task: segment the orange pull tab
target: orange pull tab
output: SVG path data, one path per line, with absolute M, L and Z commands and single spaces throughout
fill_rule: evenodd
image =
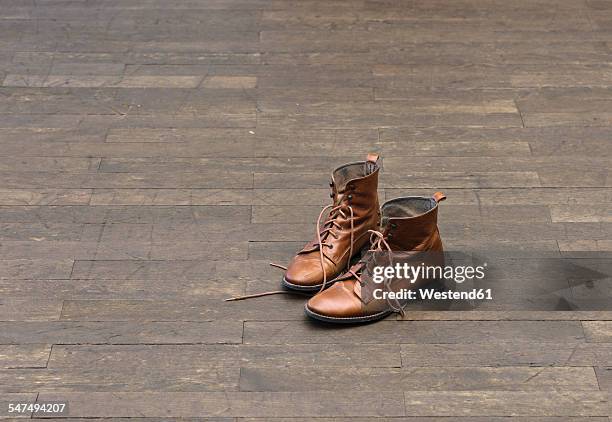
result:
M 446 196 L 441 192 L 435 192 L 432 197 L 438 203 L 445 200 L 446 198 Z
M 375 163 L 378 161 L 379 157 L 379 155 L 375 153 L 368 153 L 366 161 L 368 162 Z
M 368 153 L 365 164 L 365 170 L 367 175 L 368 175 L 374 172 L 378 167 L 377 162 L 379 158 L 379 155 L 375 153 Z

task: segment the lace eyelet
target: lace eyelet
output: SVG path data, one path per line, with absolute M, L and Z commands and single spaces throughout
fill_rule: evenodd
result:
M 347 197 L 349 201 L 350 200 L 354 197 L 353 196 L 349 194 Z

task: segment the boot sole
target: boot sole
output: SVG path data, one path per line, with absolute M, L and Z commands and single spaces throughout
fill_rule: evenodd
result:
M 388 310 L 372 315 L 360 317 L 348 317 L 344 318 L 327 316 L 319 314 L 309 309 L 306 303 L 305 308 L 305 312 L 308 317 L 321 321 L 329 323 L 344 324 L 354 324 L 372 322 L 382 319 L 394 312 L 393 310 Z M 440 282 L 439 280 L 435 280 L 426 286 L 437 290 L 441 288 Z M 420 301 L 422 299 L 416 299 Z
M 309 309 L 307 305 L 305 305 L 305 312 L 307 316 L 316 320 L 322 321 L 327 323 L 342 324 L 357 324 L 362 323 L 373 322 L 384 318 L 394 312 L 391 310 L 383 311 L 373 315 L 357 317 L 332 317 L 319 314 Z
M 286 288 L 292 290 L 304 292 L 318 292 L 321 288 L 323 284 L 314 285 L 310 286 L 297 285 L 289 282 L 283 276 L 282 281 L 282 285 Z M 332 285 L 334 283 L 328 282 L 327 285 L 328 287 Z

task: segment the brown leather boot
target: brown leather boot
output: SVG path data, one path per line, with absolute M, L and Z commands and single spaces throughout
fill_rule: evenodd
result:
M 338 167 L 332 172 L 330 185 L 333 202 L 321 211 L 317 223 L 315 239 L 307 244 L 290 262 L 283 278 L 283 284 L 286 288 L 302 291 L 315 291 L 324 289 L 330 281 L 346 270 L 349 261 L 368 241 L 367 231 L 378 227 L 380 218 L 379 204 L 377 191 L 379 167 L 377 154 L 368 154 L 366 161 L 351 163 Z M 328 210 L 327 218 L 321 225 L 321 220 Z
M 382 205 L 382 223 L 381 232 L 373 232 L 368 247 L 370 251 L 376 251 L 380 253 L 405 251 L 420 259 L 425 256 L 428 261 L 427 265 L 444 265 L 442 243 L 437 225 L 438 203 L 446 198 L 442 193 L 438 192 L 431 197 L 404 197 L 388 201 Z M 378 320 L 393 312 L 401 310 L 401 303 L 372 297 L 373 283 L 371 278 L 366 277 L 368 263 L 364 257 L 347 272 L 339 277 L 331 287 L 317 294 L 307 302 L 305 309 L 307 315 L 318 320 L 336 323 L 358 323 Z M 407 282 L 394 283 L 386 287 L 393 291 L 404 289 L 418 289 L 432 281 L 420 279 L 413 283 Z

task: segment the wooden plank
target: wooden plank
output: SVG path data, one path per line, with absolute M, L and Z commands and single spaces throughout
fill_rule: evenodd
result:
M 402 363 L 408 366 L 445 367 L 445 366 L 456 367 L 489 366 L 532 366 L 536 367 L 557 366 L 591 366 L 606 362 L 612 349 L 607 345 L 579 343 L 561 343 L 553 345 L 549 343 L 539 342 L 501 342 L 493 344 L 406 344 L 401 345 L 402 357 Z
M 584 113 L 529 113 L 525 114 L 524 119 L 525 125 L 528 127 L 555 126 L 609 126 L 612 119 L 612 115 L 610 113 L 603 111 L 598 112 Z
M 573 252 L 582 253 L 586 253 L 589 255 L 593 256 L 593 252 L 603 252 L 602 257 L 610 256 L 606 252 L 612 251 L 612 241 L 603 239 L 601 240 L 581 239 L 583 240 L 559 240 L 558 242 L 560 251 L 564 253 L 564 255 L 571 256 L 576 254 Z
M 428 22 L 404 28 L 384 28 L 378 27 L 375 31 L 369 30 L 342 30 L 325 32 L 325 37 L 321 37 L 321 31 L 313 29 L 290 31 L 261 31 L 261 46 L 264 52 L 273 51 L 298 52 L 359 51 L 369 48 L 380 48 L 384 45 L 391 46 L 398 46 L 402 43 L 413 42 L 420 43 L 445 42 L 456 43 L 459 38 L 463 43 L 502 42 L 526 42 L 540 34 L 539 41 L 545 43 L 575 42 L 579 40 L 584 41 L 605 41 L 609 35 L 605 31 L 593 32 L 569 31 L 558 32 L 532 31 L 499 31 L 499 28 L 488 28 L 482 29 L 478 24 L 466 25 L 458 20 L 453 26 L 445 21 L 443 26 L 432 27 Z
M 511 416 L 607 416 L 609 411 L 607 394 L 599 391 L 581 392 L 508 392 L 481 391 L 463 392 L 412 392 L 405 392 L 406 408 L 412 415 L 427 416 L 497 416 L 501 414 Z
M 297 367 L 388 367 L 401 367 L 401 360 L 398 345 L 354 345 L 350 348 L 340 345 L 328 344 L 322 345 L 310 344 L 273 346 L 259 345 L 238 345 L 224 344 L 222 345 L 138 345 L 54 346 L 48 366 L 53 369 L 77 367 L 81 368 L 102 369 L 108 366 L 145 368 L 152 367 L 166 367 L 184 370 L 211 365 L 268 368 L 284 366 L 289 363 Z M 376 355 L 377 359 L 372 361 L 371 357 Z
M 10 172 L 0 172 L 0 181 L 8 188 L 23 188 L 40 189 L 48 187 L 55 188 L 77 189 L 114 188 L 120 189 L 133 188 L 227 188 L 252 188 L 252 174 L 243 172 L 236 173 L 205 172 L 186 175 L 181 173 L 173 174 L 149 173 L 98 173 L 94 174 L 82 173 L 22 172 L 18 173 Z
M 50 189 L 45 188 L 41 189 L 0 189 L 0 205 L 84 205 L 88 204 L 91 198 L 92 191 L 88 189 Z
M 407 105 L 397 101 L 388 101 L 380 100 L 371 102 L 356 102 L 346 103 L 336 102 L 298 103 L 263 104 L 262 109 L 258 117 L 258 123 L 265 127 L 278 125 L 280 120 L 291 127 L 311 126 L 316 120 L 320 128 L 370 128 L 396 126 L 420 127 L 441 126 L 449 127 L 456 126 L 499 127 L 523 127 L 519 114 L 514 112 L 498 112 L 486 114 L 475 112 L 468 108 L 466 112 L 462 109 L 452 113 L 441 113 L 437 111 L 409 112 Z M 284 84 L 325 85 L 326 81 L 320 81 L 318 77 L 313 81 L 297 81 L 290 76 Z M 359 79 L 356 83 L 350 80 L 347 84 L 343 81 L 337 82 L 342 86 L 350 86 L 355 83 L 363 84 Z M 266 81 L 265 77 L 260 77 L 261 85 L 265 87 Z M 342 72 L 338 78 L 347 78 L 346 73 Z M 276 75 L 272 80 L 278 85 L 278 79 Z M 360 115 L 359 119 L 355 119 L 355 115 Z M 411 83 L 422 83 L 422 81 L 416 81 Z
M 595 205 L 587 208 L 583 207 L 581 209 L 574 205 L 565 207 L 555 206 L 550 207 L 550 210 L 552 221 L 559 222 L 570 222 L 574 223 L 581 222 L 608 222 L 612 221 L 612 214 L 610 208 L 604 205 Z
M 83 128 L 73 129 L 51 128 L 0 128 L 0 138 L 4 142 L 8 143 L 22 141 L 20 142 L 41 143 L 54 141 L 60 143 L 98 143 L 103 142 L 106 136 L 106 131 L 99 132 L 87 130 Z M 41 156 L 32 156 L 36 159 L 41 159 Z M 92 157 L 80 157 L 90 159 Z M 45 155 L 43 158 L 49 156 Z M 61 159 L 63 157 L 56 157 Z
M 329 177 L 333 169 L 348 162 L 364 161 L 366 155 L 362 154 L 352 154 L 341 157 L 318 156 L 312 157 L 262 157 L 226 158 L 221 161 L 211 158 L 175 157 L 121 158 L 103 158 L 99 170 L 103 172 L 135 173 L 146 172 L 177 172 L 188 173 L 206 171 L 222 171 L 250 172 L 257 171 L 294 173 L 292 172 L 320 172 Z
M 583 321 L 582 324 L 584 328 L 585 334 L 587 341 L 591 342 L 600 343 L 610 343 L 612 340 L 612 322 L 608 321 Z
M 97 240 L 102 243 L 125 242 L 149 242 L 155 244 L 163 244 L 175 241 L 181 241 L 188 245 L 193 242 L 200 242 L 205 238 L 212 243 L 231 245 L 238 244 L 243 241 L 260 239 L 265 240 L 294 241 L 312 237 L 313 231 L 312 223 L 276 224 L 234 224 L 230 226 L 219 222 L 200 221 L 183 223 L 174 221 L 169 224 L 115 223 L 96 225 L 87 225 L 81 237 L 82 242 Z
M 75 241 L 79 241 L 84 230 L 84 226 L 80 224 L 64 224 L 31 222 L 26 224 L 22 223 L 11 223 L 8 222 L 0 224 L 0 240 L 3 241 Z
M 154 114 L 141 115 L 125 113 L 118 113 L 111 110 L 101 114 L 93 114 L 82 116 L 71 114 L 55 114 L 49 115 L 27 114 L 6 114 L 0 115 L 0 127 L 5 128 L 21 127 L 26 128 L 57 128 L 74 129 L 78 127 L 90 128 L 114 126 L 121 128 L 133 127 L 152 128 L 172 128 L 176 127 L 185 128 L 255 128 L 255 109 L 251 105 L 237 104 L 235 112 L 220 113 L 213 104 L 191 104 L 178 115 L 169 117 L 168 113 L 159 111 Z M 193 117 L 193 113 L 200 113 L 197 117 Z M 230 104 L 228 108 L 234 107 Z
M 240 391 L 311 391 L 316 390 L 335 391 L 339 389 L 361 391 L 408 391 L 415 390 L 467 391 L 476 390 L 497 391 L 563 391 L 600 390 L 593 368 L 589 367 L 559 368 L 536 368 L 520 367 L 486 368 L 473 367 L 469 368 L 425 368 L 404 366 L 400 369 L 354 367 L 350 368 L 335 368 L 331 377 L 329 368 L 307 368 L 301 369 L 276 368 L 273 372 L 266 368 L 242 368 L 240 375 Z
M 612 391 L 612 368 L 608 367 L 600 367 L 596 369 L 597 379 L 600 385 L 600 389 L 609 393 Z
M 240 368 L 214 366 L 210 364 L 196 370 L 192 369 L 154 368 L 107 367 L 95 370 L 86 368 L 38 369 L 20 369 L 0 370 L 0 391 L 7 393 L 34 390 L 41 392 L 62 392 L 111 391 L 119 392 L 132 391 L 184 391 L 237 391 Z
M 43 298 L 11 298 L 3 297 L 0 301 L 0 321 L 47 321 L 58 320 L 61 313 L 63 302 L 62 300 Z
M 5 369 L 28 368 L 45 368 L 50 357 L 51 345 L 43 344 L 32 344 L 28 345 L 4 345 L 0 346 L 0 368 Z
M 122 416 L 169 417 L 248 416 L 272 417 L 295 416 L 368 416 L 372 417 L 385 416 L 401 416 L 405 414 L 402 393 L 390 392 L 384 394 L 372 392 L 338 392 L 332 396 L 323 392 L 277 393 L 238 392 L 182 393 L 131 393 L 127 392 L 120 395 L 109 393 L 62 393 L 62 398 L 71 402 L 70 417 L 113 417 Z M 60 400 L 60 395 L 52 393 L 40 393 L 38 401 Z
M 276 203 L 284 205 L 298 204 L 305 205 L 319 204 L 324 205 L 329 202 L 329 189 L 323 189 L 184 189 L 95 189 L 91 199 L 91 205 L 265 205 L 271 203 Z
M 446 141 L 419 141 L 421 148 L 430 148 L 431 153 L 439 155 L 435 157 L 420 156 L 416 157 L 406 157 L 393 155 L 385 158 L 384 163 L 385 173 L 400 174 L 400 175 L 409 174 L 418 166 L 420 171 L 429 170 L 435 174 L 439 172 L 454 171 L 485 172 L 497 172 L 542 171 L 549 172 L 560 167 L 573 165 L 591 167 L 590 171 L 595 170 L 602 170 L 608 167 L 611 159 L 604 157 L 593 157 L 578 155 L 573 157 L 567 156 L 551 157 L 527 156 L 518 157 L 512 156 L 491 158 L 497 154 L 491 154 L 487 151 L 479 148 L 484 144 L 493 149 L 499 144 L 495 142 L 465 141 L 456 142 Z M 480 149 L 473 157 L 471 153 L 462 154 L 462 144 L 475 149 Z M 450 155 L 442 160 L 440 156 Z M 454 148 L 456 154 L 450 154 Z M 568 168 L 568 173 L 573 173 Z
M 22 171 L 26 169 L 36 168 L 40 171 L 44 171 L 81 172 L 97 171 L 101 158 L 63 158 L 59 157 L 55 158 L 47 157 L 29 157 L 20 159 L 17 161 L 13 159 L 8 159 L 4 157 L 0 157 L 0 171 Z
M 552 41 L 541 42 L 534 39 L 528 41 L 500 41 L 492 42 L 482 41 L 464 42 L 457 40 L 438 42 L 412 42 L 397 46 L 391 45 L 385 49 L 357 47 L 351 51 L 340 50 L 295 52 L 279 51 L 264 52 L 261 57 L 263 63 L 270 65 L 344 65 L 348 64 L 361 65 L 386 64 L 393 65 L 415 65 L 419 64 L 440 65 L 468 66 L 478 63 L 483 65 L 534 64 L 546 64 L 589 63 L 595 64 L 607 60 L 605 46 L 594 42 L 573 40 L 563 43 Z
M 109 422 L 120 422 L 122 418 L 121 417 L 111 418 L 102 417 L 96 418 L 75 418 L 71 417 L 67 418 L 56 417 L 57 422 L 85 422 L 89 421 L 102 422 L 104 421 Z M 134 418 L 130 418 L 138 422 L 153 422 L 174 421 L 179 422 L 185 418 L 176 418 L 160 417 L 156 418 L 144 417 L 136 417 Z M 236 418 L 228 417 L 198 417 L 197 420 L 203 422 L 235 422 Z M 35 414 L 32 420 L 40 421 L 46 419 L 43 414 L 39 416 Z M 598 422 L 598 419 L 594 418 L 587 420 L 591 421 Z M 567 422 L 564 418 L 561 422 Z M 567 421 L 572 422 L 569 418 Z
M 461 14 L 462 22 L 469 23 L 479 22 L 482 26 L 491 25 L 506 25 L 508 21 L 517 21 L 517 28 L 522 30 L 542 25 L 549 29 L 553 29 L 547 25 L 570 25 L 575 29 L 579 23 L 583 29 L 587 24 L 583 16 L 576 16 L 571 14 L 571 8 L 564 5 L 555 9 L 553 13 L 557 16 L 567 17 L 568 21 L 560 22 L 551 21 L 547 16 L 540 14 L 538 8 L 518 9 L 506 9 L 502 7 L 496 11 L 505 13 L 494 13 L 490 10 L 484 10 L 478 14 L 478 9 L 465 2 L 460 2 L 451 6 L 441 7 L 437 4 L 429 5 L 418 4 L 402 6 L 398 3 L 392 3 L 383 8 L 358 7 L 353 14 L 347 14 L 345 10 L 339 9 L 331 9 L 323 15 L 310 10 L 294 9 L 286 9 L 265 11 L 262 18 L 265 29 L 280 29 L 289 30 L 315 28 L 360 28 L 366 23 L 373 23 L 383 21 L 388 24 L 398 24 L 417 23 L 426 20 L 430 20 L 432 25 L 438 24 L 442 21 L 452 22 L 457 14 Z M 491 23 L 491 19 L 497 20 Z
M 187 302 L 180 300 L 175 301 L 159 300 L 65 300 L 60 319 L 68 321 L 140 321 L 145 320 L 168 321 L 244 320 L 287 320 L 300 321 L 304 318 L 302 305 L 305 297 L 286 295 L 289 297 L 265 297 L 247 306 L 241 302 L 225 302 L 220 299 L 209 299 L 195 302 L 191 299 Z
M 67 205 L 63 206 L 48 205 L 44 206 L 0 206 L 0 217 L 4 223 L 37 223 L 42 220 L 50 224 L 96 224 L 129 223 L 163 224 L 176 223 L 197 223 L 201 222 L 212 223 L 240 223 L 245 224 L 251 222 L 251 206 L 245 206 L 108 206 L 90 206 L 86 207 Z
M 609 344 L 603 343 L 588 343 L 576 348 L 568 362 L 569 363 L 575 365 L 605 366 L 609 361 L 612 348 Z
M 177 280 L 185 281 L 202 279 L 224 281 L 254 279 L 269 279 L 280 275 L 279 270 L 270 266 L 268 261 L 242 261 L 222 260 L 218 261 L 202 260 L 125 260 L 119 261 L 102 259 L 93 261 L 76 261 L 71 278 L 93 280 L 103 279 L 112 280 L 149 280 L 154 281 Z
M 478 342 L 486 335 L 487 341 L 524 341 L 557 342 L 561 341 L 575 342 L 584 340 L 581 323 L 573 321 L 418 321 L 403 321 L 399 327 L 398 322 L 388 320 L 373 325 L 356 327 L 349 331 L 334 326 L 324 330 L 315 325 L 297 325 L 291 322 L 245 322 L 244 342 L 248 344 L 278 344 L 291 343 L 318 344 L 325 343 L 332 335 L 335 344 L 360 344 L 383 343 L 395 344 L 404 343 L 414 344 L 423 343 L 461 343 Z
M 247 259 L 247 241 L 218 242 L 214 245 L 201 239 L 189 242 L 182 245 L 170 242 L 143 242 L 118 239 L 114 242 L 98 242 L 94 240 L 84 241 L 66 241 L 42 242 L 34 240 L 30 241 L 13 241 L 0 244 L 0 250 L 6 258 L 5 263 L 10 264 L 37 265 L 37 261 L 66 260 L 174 260 L 231 259 L 237 261 Z M 51 274 L 46 278 L 69 278 L 70 271 L 64 277 Z M 15 262 L 29 257 L 36 262 Z M 66 264 L 72 267 L 72 263 Z
M 0 278 L 5 279 L 23 280 L 36 279 L 65 279 L 70 277 L 74 261 L 70 259 L 59 259 L 55 260 L 49 259 L 4 259 L 0 261 Z
M 35 74 L 23 77 L 13 78 L 15 85 L 27 85 L 23 87 L 7 87 L 1 88 L 10 98 L 0 109 L 3 113 L 27 115 L 38 114 L 82 114 L 104 116 L 127 116 L 132 114 L 147 115 L 163 113 L 176 113 L 181 104 L 186 101 L 186 90 L 166 86 L 151 88 L 126 87 L 117 88 L 117 84 L 127 83 L 129 78 L 118 75 L 104 76 L 88 75 L 40 76 Z M 163 102 L 156 102 L 155 97 L 162 95 L 167 99 Z M 143 76 L 140 83 L 144 85 L 151 76 Z M 44 89 L 26 86 L 29 85 L 44 85 Z M 63 131 L 70 133 L 78 132 L 82 128 L 76 128 L 71 131 Z M 104 139 L 106 128 L 99 134 Z M 139 82 L 132 79 L 131 84 L 135 85 Z M 42 138 L 46 139 L 62 141 L 56 138 Z M 98 100 L 93 100 L 92 95 L 97 96 Z M 178 76 L 180 82 L 185 77 Z M 33 137 L 40 138 L 34 132 Z M 90 137 L 85 139 L 99 140 Z M 94 129 L 87 132 L 95 133 Z M 172 78 L 166 82 L 172 83 Z
M 527 142 L 533 147 L 550 145 L 549 149 L 534 148 L 535 155 L 546 155 L 556 157 L 569 156 L 575 156 L 579 153 L 585 153 L 590 156 L 597 157 L 601 155 L 592 154 L 592 149 L 585 149 L 585 147 L 593 148 L 598 145 L 600 151 L 605 151 L 606 141 L 610 134 L 610 127 L 565 127 L 554 126 L 550 127 L 526 128 L 458 128 L 433 127 L 429 128 L 381 128 L 381 140 L 388 141 L 401 141 L 414 142 L 418 141 L 437 142 L 474 142 L 479 141 L 492 143 L 513 142 L 521 141 Z
M 23 75 L 15 74 L 8 74 L 4 80 L 3 86 L 8 87 L 54 87 L 58 86 L 67 87 L 108 87 L 145 88 L 153 87 L 176 88 L 195 88 L 199 86 L 203 77 L 189 76 L 110 76 L 106 75 L 102 76 L 90 75 L 68 75 L 54 74 L 37 78 L 30 75 L 25 79 Z
M 350 128 L 313 130 L 263 126 L 253 130 L 207 128 L 123 128 L 119 127 L 111 129 L 106 144 L 95 139 L 90 142 L 84 142 L 90 136 L 88 132 L 81 142 L 75 142 L 70 136 L 65 140 L 55 128 L 53 134 L 39 139 L 21 129 L 26 139 L 8 138 L 5 143 L 6 151 L 19 156 L 82 157 L 98 156 L 124 158 L 157 157 L 161 158 L 176 157 L 187 159 L 221 156 L 230 159 L 229 163 L 248 157 L 272 158 L 277 157 L 302 158 L 293 165 L 305 164 L 315 160 L 313 155 L 322 161 L 334 156 L 339 165 L 354 157 L 362 159 L 362 155 L 351 151 L 353 146 L 365 151 L 374 148 L 381 151 L 384 158 L 398 157 L 451 155 L 455 149 L 455 156 L 529 156 L 529 144 L 536 155 L 559 156 L 555 159 L 583 153 L 597 161 L 598 157 L 609 156 L 605 141 L 611 134 L 607 127 L 567 128 L 552 127 L 519 129 L 513 128 L 452 128 L 382 128 L 380 142 L 376 130 Z M 197 140 L 204 137 L 208 140 L 205 145 Z M 258 147 L 248 150 L 244 145 Z M 131 144 L 148 144 L 144 150 L 142 145 Z
M 22 414 L 12 414 L 8 413 L 8 405 L 11 403 L 35 403 L 37 398 L 37 393 L 33 392 L 22 392 L 18 393 L 6 393 L 1 395 L 0 400 L 0 418 L 5 419 L 13 418 L 21 420 L 31 418 L 32 412 L 26 412 Z
M 519 305 L 513 309 L 528 308 L 520 310 L 463 310 L 459 312 L 453 310 L 443 311 L 433 311 L 413 309 L 407 309 L 406 314 L 402 317 L 398 315 L 396 319 L 405 320 L 462 321 L 494 321 L 503 320 L 514 321 L 527 320 L 550 321 L 582 321 L 599 320 L 606 321 L 612 319 L 612 312 L 605 310 L 595 310 L 591 311 L 581 310 L 558 310 L 554 305 L 549 308 L 541 307 L 548 310 L 535 310 L 524 303 L 538 303 L 529 297 L 529 291 L 527 288 L 524 293 L 531 301 L 525 299 L 521 294 L 517 295 Z M 566 282 L 550 281 L 559 278 L 555 274 L 550 280 L 537 277 L 531 279 L 521 276 L 522 283 L 516 283 L 517 287 L 523 288 L 527 285 L 542 281 L 552 286 L 561 285 L 566 286 Z M 500 280 L 507 287 L 511 287 L 517 278 Z
M 205 88 L 237 89 L 254 89 L 257 85 L 257 77 L 253 76 L 207 76 L 204 80 L 201 86 Z
M 83 322 L 57 321 L 59 322 L 0 322 L 0 344 L 36 344 L 40 343 L 69 344 L 195 344 L 218 343 L 240 343 L 242 339 L 242 323 L 237 321 L 165 322 L 153 322 L 141 321 L 137 323 Z
M 16 283 L 12 280 L 0 280 L 0 294 L 4 298 L 13 298 L 28 299 L 36 303 L 42 299 L 54 299 L 58 300 L 71 299 L 144 300 L 178 300 L 179 298 L 195 300 L 206 299 L 215 299 L 219 300 L 244 294 L 245 287 L 242 279 L 232 283 L 225 279 L 217 280 L 208 279 L 204 282 L 198 279 L 191 280 L 168 278 L 162 276 L 155 279 L 137 279 L 122 280 L 96 278 L 92 279 L 52 280 L 30 280 L 26 283 Z
M 603 417 L 591 416 L 584 417 L 546 416 L 542 417 L 538 416 L 526 416 L 528 417 L 514 416 L 510 417 L 504 416 L 500 417 L 492 416 L 475 416 L 471 417 L 453 416 L 453 421 L 464 422 L 482 422 L 486 421 L 495 422 L 583 422 L 609 422 L 608 418 L 604 416 Z M 444 416 L 440 417 L 430 416 L 407 416 L 392 418 L 396 422 L 447 422 L 449 417 Z M 333 417 L 335 418 L 318 418 L 318 422 L 348 422 L 352 421 L 359 422 L 366 422 L 372 419 L 358 417 L 344 418 Z M 308 418 L 275 418 L 279 422 L 305 422 L 309 420 Z M 246 422 L 263 422 L 264 418 L 240 418 Z

